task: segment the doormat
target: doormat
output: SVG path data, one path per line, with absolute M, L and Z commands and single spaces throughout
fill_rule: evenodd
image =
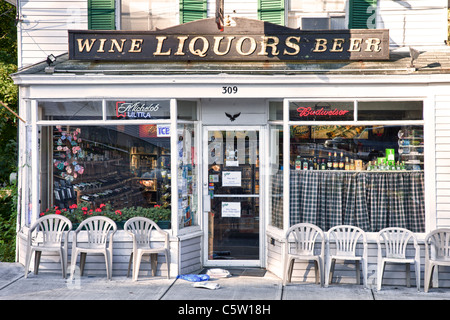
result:
M 241 276 L 260 277 L 264 277 L 265 273 L 266 273 L 266 269 L 258 268 L 230 268 L 222 267 L 222 269 L 229 271 L 232 276 Z M 206 274 L 208 268 L 203 268 L 200 274 Z

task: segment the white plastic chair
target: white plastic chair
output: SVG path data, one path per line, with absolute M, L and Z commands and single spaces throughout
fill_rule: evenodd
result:
M 126 221 L 124 228 L 132 237 L 133 244 L 133 248 L 130 256 L 127 277 L 129 276 L 132 262 L 133 264 L 133 269 L 132 273 L 133 281 L 137 281 L 143 254 L 150 254 L 151 262 L 152 275 L 155 276 L 157 264 L 157 257 L 158 253 L 164 253 L 167 265 L 167 278 L 170 279 L 170 263 L 169 234 L 161 229 L 154 221 L 144 217 L 135 217 Z M 151 239 L 153 230 L 163 236 L 164 242 L 164 246 L 154 247 Z
M 425 264 L 424 287 L 424 291 L 428 292 L 431 283 L 434 267 L 443 266 L 450 266 L 450 228 L 441 228 L 433 231 L 428 234 L 425 239 Z M 436 278 L 435 285 L 437 287 L 438 282 Z
M 356 278 L 357 284 L 360 284 L 360 265 L 362 262 L 363 276 L 363 284 L 366 289 L 367 287 L 367 243 L 365 231 L 357 227 L 348 225 L 340 225 L 332 228 L 327 232 L 328 236 L 327 247 L 327 255 L 325 279 L 325 286 L 328 286 L 332 280 L 336 260 L 346 260 L 355 261 Z M 361 256 L 356 255 L 357 246 L 360 239 L 362 239 L 363 251 Z M 331 254 L 331 250 L 330 248 L 331 242 L 335 242 L 334 254 Z
M 283 285 L 286 285 L 287 281 L 291 282 L 293 267 L 295 260 L 314 261 L 315 267 L 315 271 L 316 283 L 323 285 L 323 272 L 325 241 L 325 236 L 323 231 L 318 227 L 312 224 L 306 223 L 301 223 L 294 225 L 287 230 L 285 240 L 285 251 L 283 279 Z M 315 254 L 315 245 L 319 240 L 321 244 L 320 254 Z M 294 245 L 291 245 L 291 237 L 294 241 Z
M 27 278 L 31 259 L 33 252 L 35 252 L 35 259 L 34 272 L 37 276 L 42 251 L 49 252 L 58 252 L 60 256 L 62 275 L 64 279 L 66 276 L 67 256 L 68 246 L 67 242 L 68 238 L 68 234 L 72 228 L 72 224 L 70 220 L 62 215 L 50 214 L 40 218 L 32 225 L 28 231 L 25 266 L 25 278 Z
M 71 278 L 73 278 L 78 254 L 80 253 L 80 275 L 83 275 L 86 258 L 87 253 L 100 253 L 104 255 L 108 280 L 112 278 L 113 243 L 113 236 L 117 229 L 116 223 L 109 218 L 101 216 L 95 216 L 82 221 L 79 226 L 74 232 L 72 243 L 71 272 Z M 78 243 L 78 235 L 84 228 L 87 233 L 87 244 L 82 243 Z
M 384 273 L 384 268 L 386 263 L 402 263 L 406 264 L 406 281 L 407 287 L 410 287 L 410 264 L 414 263 L 415 267 L 416 280 L 417 290 L 420 291 L 420 248 L 416 236 L 410 231 L 403 228 L 391 227 L 389 228 L 385 228 L 379 231 L 377 235 L 378 258 L 377 259 L 377 290 L 381 290 L 382 280 Z M 415 252 L 414 258 L 406 258 L 406 250 L 411 239 L 412 239 Z M 385 255 L 383 256 L 382 252 L 383 246 L 384 248 Z

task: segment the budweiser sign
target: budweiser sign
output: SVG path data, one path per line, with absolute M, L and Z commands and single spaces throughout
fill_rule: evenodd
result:
M 349 111 L 350 110 L 340 110 L 336 108 L 333 110 L 325 110 L 324 107 L 321 108 L 317 110 L 314 110 L 310 107 L 301 107 L 297 108 L 298 115 L 299 117 L 320 116 L 342 116 L 346 115 Z

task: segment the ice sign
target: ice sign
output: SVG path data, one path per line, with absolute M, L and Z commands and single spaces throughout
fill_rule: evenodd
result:
M 157 125 L 157 137 L 170 137 L 170 125 Z

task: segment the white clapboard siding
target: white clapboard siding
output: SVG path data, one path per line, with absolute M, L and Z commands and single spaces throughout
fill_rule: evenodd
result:
M 198 271 L 202 268 L 201 255 L 202 253 L 201 246 L 202 236 L 196 237 L 180 241 L 180 274 L 187 274 L 192 273 Z
M 436 109 L 435 114 L 436 127 L 435 131 L 436 141 L 435 147 L 436 151 L 436 218 L 437 227 L 450 227 L 450 128 L 448 124 L 450 120 L 450 95 L 446 96 L 442 95 L 436 97 L 435 108 Z
M 69 1 L 65 0 L 55 1 L 33 0 L 27 1 L 20 1 L 20 18 L 22 22 L 18 25 L 19 56 L 18 65 L 20 67 L 32 64 L 45 60 L 49 54 L 58 55 L 62 54 L 68 51 L 67 46 L 68 29 L 87 29 L 87 0 L 73 0 Z
M 378 5 L 377 28 L 382 28 L 389 29 L 390 42 L 391 46 L 412 46 L 435 45 L 443 45 L 446 39 L 447 21 L 447 0 L 421 0 L 401 1 L 379 0 Z

